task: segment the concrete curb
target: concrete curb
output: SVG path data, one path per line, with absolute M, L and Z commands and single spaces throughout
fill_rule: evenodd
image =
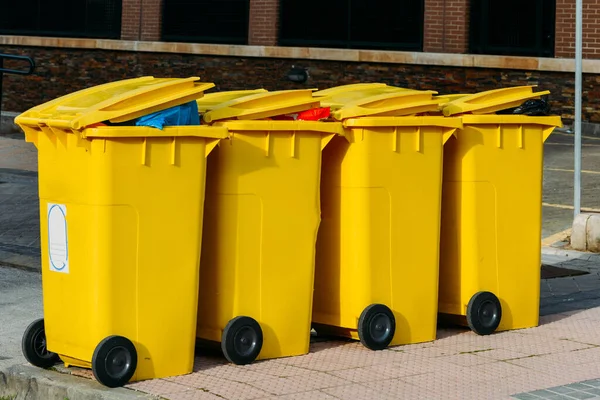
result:
M 589 136 L 600 137 L 600 124 L 595 123 L 583 122 L 582 123 L 582 135 L 587 136 Z
M 600 214 L 594 213 L 581 213 L 575 217 L 572 227 L 571 241 L 571 245 L 573 249 L 581 251 L 591 251 L 596 253 L 600 252 Z
M 542 247 L 542 263 L 544 264 L 561 266 L 567 268 L 590 270 L 596 270 L 600 269 L 600 254 L 587 252 L 583 252 L 571 249 L 564 249 L 549 247 Z
M 21 113 L 3 111 L 0 115 L 0 135 L 14 135 L 19 134 L 23 135 L 23 132 L 19 126 L 14 123 L 15 117 Z
M 561 256 L 566 257 L 573 259 L 598 260 L 600 261 L 600 254 L 596 253 L 586 252 L 580 251 L 573 249 L 569 249 L 550 247 L 542 247 L 541 253 L 544 254 Z
M 28 272 L 41 273 L 41 261 L 39 256 L 33 256 L 15 252 L 8 252 L 2 250 L 2 244 L 0 244 L 0 265 L 6 267 L 18 269 L 23 270 Z
M 581 128 L 582 132 L 582 136 L 600 137 L 600 124 L 596 123 L 591 123 L 583 121 L 582 120 L 582 124 Z M 565 125 L 564 127 L 555 129 L 557 132 L 568 133 L 574 134 L 574 130 L 573 126 L 569 125 Z
M 96 382 L 87 380 L 77 377 L 26 365 L 16 365 L 0 372 L 0 397 L 19 400 L 138 400 L 159 399 L 157 397 L 123 388 L 109 389 Z

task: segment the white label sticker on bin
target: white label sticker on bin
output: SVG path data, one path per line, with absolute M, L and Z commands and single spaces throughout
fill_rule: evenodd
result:
M 51 271 L 65 273 L 69 273 L 68 231 L 67 226 L 67 218 L 66 220 L 67 210 L 66 205 L 48 203 L 48 245 L 50 268 Z

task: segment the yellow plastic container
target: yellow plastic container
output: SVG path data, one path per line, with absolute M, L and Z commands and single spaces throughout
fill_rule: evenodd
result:
M 447 103 L 466 96 L 469 96 L 469 94 L 450 94 L 446 95 L 439 95 L 435 96 L 436 98 L 440 100 L 440 104 Z
M 304 121 L 278 121 L 254 120 L 216 123 L 230 130 L 231 140 L 218 146 L 208 159 L 209 174 L 207 178 L 197 334 L 199 338 L 220 343 L 226 358 L 237 364 L 245 364 L 256 360 L 307 354 L 309 347 L 316 237 L 320 219 L 319 187 L 321 170 L 321 151 L 336 134 L 343 134 L 341 124 Z M 235 101 L 235 106 L 249 114 L 278 115 L 277 103 L 287 110 L 294 103 L 301 104 L 312 97 L 311 91 L 301 91 L 285 101 L 281 93 L 269 92 L 244 104 Z M 219 110 L 232 118 L 234 110 L 223 107 Z
M 341 108 L 342 115 L 354 115 L 342 122 L 347 130 L 345 137 L 335 137 L 324 151 L 321 188 L 322 222 L 318 233 L 313 312 L 313 322 L 318 333 L 327 332 L 360 340 L 367 347 L 375 350 L 394 345 L 432 341 L 436 334 L 440 213 L 443 145 L 461 125 L 460 118 L 428 117 L 362 117 L 361 108 Z M 397 111 L 413 109 L 424 101 L 423 96 L 431 98 L 431 93 L 416 92 L 396 103 Z M 437 103 L 432 102 L 429 107 L 437 110 Z M 362 104 L 372 104 L 366 98 Z
M 406 116 L 438 110 L 441 100 L 432 96 L 438 92 L 429 91 L 401 90 L 372 95 L 347 102 L 342 107 L 333 113 L 334 118 L 338 120 L 342 120 L 359 116 Z M 360 92 L 352 92 L 356 94 Z
M 353 84 L 341 85 L 321 90 L 316 91 L 312 96 L 319 97 L 323 97 L 330 96 L 357 91 L 361 91 L 375 89 L 380 89 L 390 87 L 384 83 L 359 83 Z
M 504 88 L 487 91 L 465 96 L 459 95 L 444 105 L 443 110 L 445 116 L 469 113 L 479 115 L 484 114 L 488 114 L 518 106 L 528 99 L 537 99 L 542 96 L 550 93 L 549 91 L 537 92 L 533 92 L 534 86 L 516 86 L 518 87 Z
M 257 89 L 253 90 L 225 91 L 220 92 L 216 92 L 204 94 L 202 98 L 196 100 L 198 106 L 198 110 L 201 114 L 209 111 L 215 107 L 221 104 L 238 98 L 247 96 L 255 94 L 267 92 L 267 90 L 263 89 Z
M 491 115 L 462 115 L 464 127 L 445 145 L 440 271 L 439 312 L 460 317 L 458 321 L 467 323 L 478 334 L 489 334 L 497 330 L 517 329 L 538 326 L 539 317 L 541 248 L 543 143 L 556 127 L 562 126 L 558 116 Z M 458 114 L 464 104 L 469 111 L 478 113 L 482 110 L 498 110 L 519 105 L 525 99 L 538 97 L 548 92 L 533 94 L 530 87 L 491 91 L 464 97 L 447 104 L 443 112 L 448 115 Z
M 185 374 L 193 371 L 202 215 L 204 197 L 206 156 L 227 133 L 224 127 L 183 126 L 160 129 L 132 126 L 103 126 L 91 128 L 87 126 L 109 119 L 114 122 L 141 115 L 196 98 L 212 84 L 194 83 L 197 78 L 181 79 L 157 79 L 145 77 L 101 85 L 62 97 L 34 108 L 17 117 L 16 121 L 24 130 L 28 141 L 34 143 L 38 150 L 44 320 L 34 322 L 24 336 L 24 345 L 31 346 L 45 332 L 49 355 L 42 357 L 30 347 L 28 359 L 38 366 L 50 366 L 60 356 L 66 366 L 91 367 L 99 381 L 108 386 L 119 386 L 130 380 L 139 380 Z
M 287 90 L 259 93 L 253 95 L 236 98 L 222 103 L 203 115 L 203 120 L 208 123 L 225 120 L 255 120 L 280 115 L 292 113 L 318 107 L 320 102 L 312 96 L 313 89 L 306 89 L 304 90 Z
M 347 105 L 351 102 L 359 101 L 377 95 L 391 94 L 399 92 L 414 92 L 415 90 L 391 86 L 381 83 L 362 83 L 358 84 L 353 84 L 334 87 L 314 92 L 313 96 L 319 99 L 322 107 L 329 107 L 333 110 L 337 110 Z

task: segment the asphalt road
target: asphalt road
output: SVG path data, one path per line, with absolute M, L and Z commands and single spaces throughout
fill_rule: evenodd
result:
M 544 149 L 544 175 L 542 239 L 571 227 L 573 220 L 573 216 L 574 150 L 574 135 L 567 133 L 555 132 L 546 142 Z M 600 212 L 600 137 L 584 137 L 582 141 L 582 196 L 581 201 L 582 209 Z

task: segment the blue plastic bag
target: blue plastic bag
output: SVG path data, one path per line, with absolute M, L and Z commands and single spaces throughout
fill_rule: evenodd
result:
M 141 117 L 135 123 L 136 126 L 148 126 L 160 129 L 162 130 L 164 126 L 200 125 L 200 122 L 196 100 L 188 102 L 188 103 L 173 107 Z

